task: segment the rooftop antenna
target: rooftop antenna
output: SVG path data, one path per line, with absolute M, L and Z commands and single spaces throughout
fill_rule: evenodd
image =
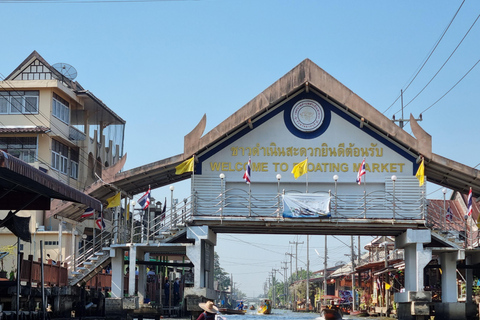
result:
M 69 79 L 69 80 L 73 80 L 77 77 L 77 73 L 76 69 L 72 66 L 66 63 L 57 63 L 52 66 L 52 67 L 59 72 L 62 76 L 62 80 L 63 82 L 63 77 Z

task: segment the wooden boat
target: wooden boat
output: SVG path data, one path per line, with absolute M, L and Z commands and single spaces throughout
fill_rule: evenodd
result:
M 259 308 L 258 309 L 258 313 L 263 314 L 271 314 L 271 310 L 272 308 L 271 304 L 271 300 L 267 299 L 263 299 Z
M 225 308 L 219 308 L 220 313 L 224 314 L 237 315 L 244 315 L 246 312 L 246 310 L 231 309 Z
M 333 308 L 331 309 L 327 308 L 323 308 L 325 309 L 322 309 L 321 316 L 326 320 L 340 320 L 342 319 L 342 315 L 341 310 Z
M 322 305 L 320 315 L 326 320 L 340 320 L 343 318 L 343 314 L 341 306 L 337 303 L 342 299 L 340 297 L 329 295 L 324 295 L 326 296 L 321 296 L 321 300 L 326 304 Z

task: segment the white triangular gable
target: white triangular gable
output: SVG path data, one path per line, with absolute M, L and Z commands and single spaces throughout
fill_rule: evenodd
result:
M 411 177 L 414 173 L 414 157 L 407 154 L 401 149 L 373 132 L 352 123 L 352 117 L 344 114 L 341 110 L 332 111 L 333 105 L 320 98 L 315 99 L 329 116 L 328 123 L 324 123 L 318 130 L 324 132 L 298 132 L 288 120 L 295 116 L 292 111 L 296 104 L 306 100 L 301 97 L 294 100 L 293 107 L 288 106 L 261 124 L 253 123 L 253 128 L 244 134 L 239 134 L 238 139 L 233 139 L 215 153 L 202 161 L 202 175 L 218 177 L 219 173 L 224 173 L 229 182 L 241 182 L 250 156 L 252 162 L 251 173 L 252 185 L 256 183 L 277 183 L 277 174 L 281 174 L 281 183 L 296 183 L 305 184 L 307 179 L 310 184 L 332 184 L 334 175 L 338 175 L 338 182 L 344 184 L 356 184 L 356 179 L 359 166 L 365 157 L 367 174 L 363 177 L 368 184 L 384 184 L 385 178 L 394 175 L 398 177 L 406 176 Z M 294 165 L 306 159 L 308 158 L 308 175 L 301 176 L 296 180 L 291 172 Z M 299 138 L 298 134 L 305 136 Z
M 54 79 L 54 76 L 51 70 L 39 60 L 35 58 L 35 60 L 26 66 L 13 80 L 47 80 Z

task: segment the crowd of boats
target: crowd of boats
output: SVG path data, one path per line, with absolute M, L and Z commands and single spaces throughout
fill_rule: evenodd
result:
M 270 299 L 262 299 L 258 307 L 256 307 L 253 303 L 249 306 L 243 304 L 243 301 L 240 302 L 236 309 L 224 308 L 219 308 L 220 313 L 225 314 L 241 314 L 239 315 L 245 314 L 248 310 L 255 311 L 255 310 L 260 314 L 271 314 L 272 307 L 272 303 Z
M 345 314 L 349 314 L 359 316 L 367 316 L 368 314 L 363 315 L 358 312 L 351 311 L 349 307 L 340 303 L 341 298 L 333 296 L 325 296 L 323 300 L 325 302 L 320 308 L 320 315 L 326 320 L 341 320 Z M 219 312 L 222 314 L 231 315 L 241 315 L 246 314 L 248 310 L 261 314 L 272 314 L 272 304 L 271 300 L 267 299 L 262 299 L 259 306 L 257 307 L 253 304 L 249 305 L 244 305 L 242 300 L 239 304 L 236 309 L 224 308 L 219 308 Z

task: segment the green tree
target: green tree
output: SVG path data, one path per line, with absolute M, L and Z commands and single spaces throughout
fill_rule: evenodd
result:
M 223 291 L 227 290 L 230 286 L 231 280 L 230 281 L 230 276 L 220 265 L 219 257 L 217 253 L 215 251 L 214 254 L 214 281 L 218 281 L 218 289 L 222 291 Z

